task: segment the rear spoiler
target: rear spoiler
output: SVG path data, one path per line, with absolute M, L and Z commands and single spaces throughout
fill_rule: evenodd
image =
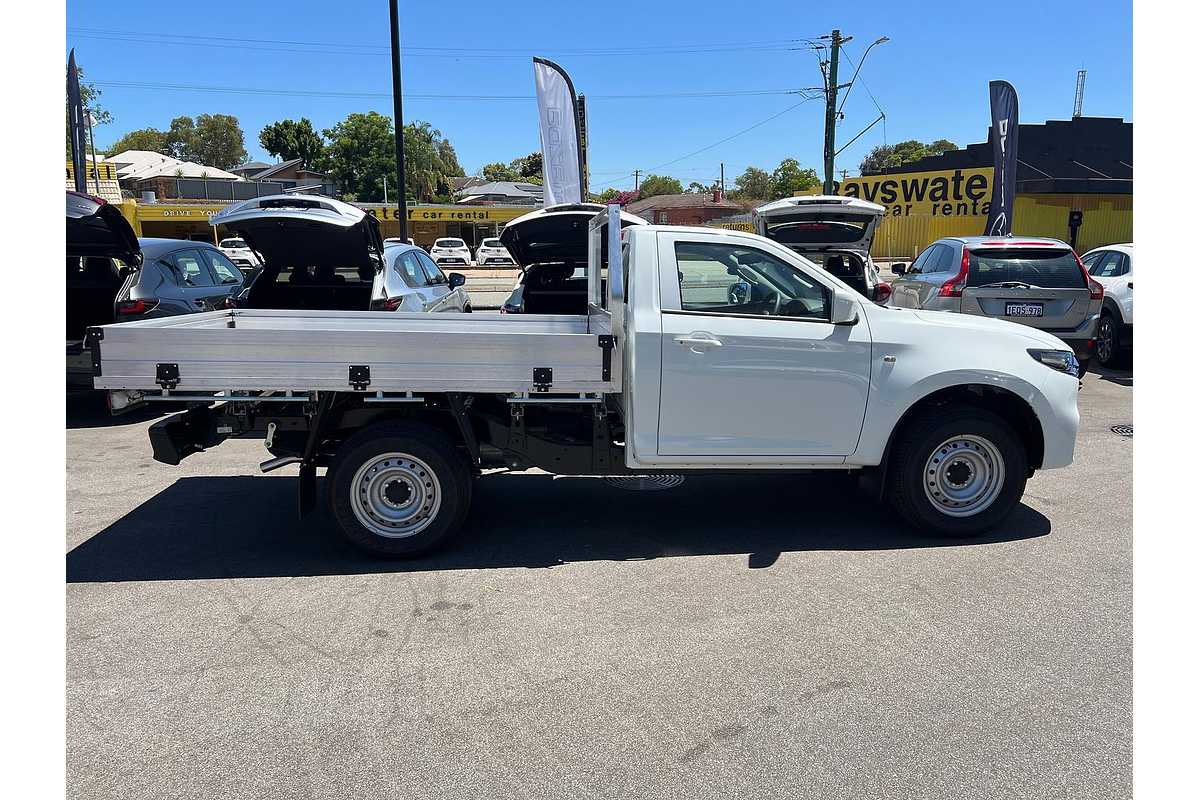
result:
M 594 312 L 607 312 L 611 318 L 611 330 L 614 335 L 623 330 L 625 297 L 624 292 L 625 281 L 621 253 L 621 205 L 609 204 L 604 211 L 598 213 L 588 222 L 588 262 L 587 271 L 589 320 Z M 605 248 L 608 256 L 606 297 L 601 296 L 603 260 Z

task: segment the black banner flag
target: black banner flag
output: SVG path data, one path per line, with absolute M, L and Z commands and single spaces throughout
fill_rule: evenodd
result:
M 74 176 L 75 190 L 84 194 L 87 190 L 86 145 L 84 112 L 77 68 L 73 48 L 70 52 L 67 75 L 68 127 Z
M 1016 183 L 1018 148 L 1018 99 L 1014 87 L 1006 81 L 991 81 L 989 85 L 991 106 L 994 171 L 990 209 L 984 235 L 1004 236 L 1011 235 Z

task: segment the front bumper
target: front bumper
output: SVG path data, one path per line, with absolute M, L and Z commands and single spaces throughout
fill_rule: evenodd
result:
M 1033 404 L 1035 412 L 1041 425 L 1044 445 L 1041 469 L 1050 469 L 1068 466 L 1072 463 L 1080 419 L 1078 409 L 1079 381 L 1069 375 L 1048 370 L 1049 374 L 1043 381 L 1041 392 Z

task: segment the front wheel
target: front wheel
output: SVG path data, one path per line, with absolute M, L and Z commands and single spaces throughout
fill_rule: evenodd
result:
M 940 535 L 967 536 L 980 534 L 996 526 L 1010 513 L 1023 495 L 1027 473 L 1027 456 L 1024 446 L 1011 427 L 1003 419 L 988 411 L 967 406 L 949 406 L 930 409 L 912 421 L 900 432 L 889 464 L 887 490 L 888 499 L 897 512 L 914 527 Z
M 386 557 L 410 557 L 423 554 L 443 544 L 459 530 L 469 510 L 472 484 L 468 464 L 448 437 L 435 429 L 417 423 L 391 422 L 366 428 L 341 444 L 329 468 L 331 509 L 344 536 L 355 545 L 373 554 Z

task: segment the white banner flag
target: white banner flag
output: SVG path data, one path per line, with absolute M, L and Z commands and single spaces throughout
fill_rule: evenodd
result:
M 582 169 L 582 152 L 577 123 L 575 91 L 569 77 L 556 63 L 540 58 L 533 58 L 543 160 L 544 202 L 546 206 L 564 203 L 583 202 Z

